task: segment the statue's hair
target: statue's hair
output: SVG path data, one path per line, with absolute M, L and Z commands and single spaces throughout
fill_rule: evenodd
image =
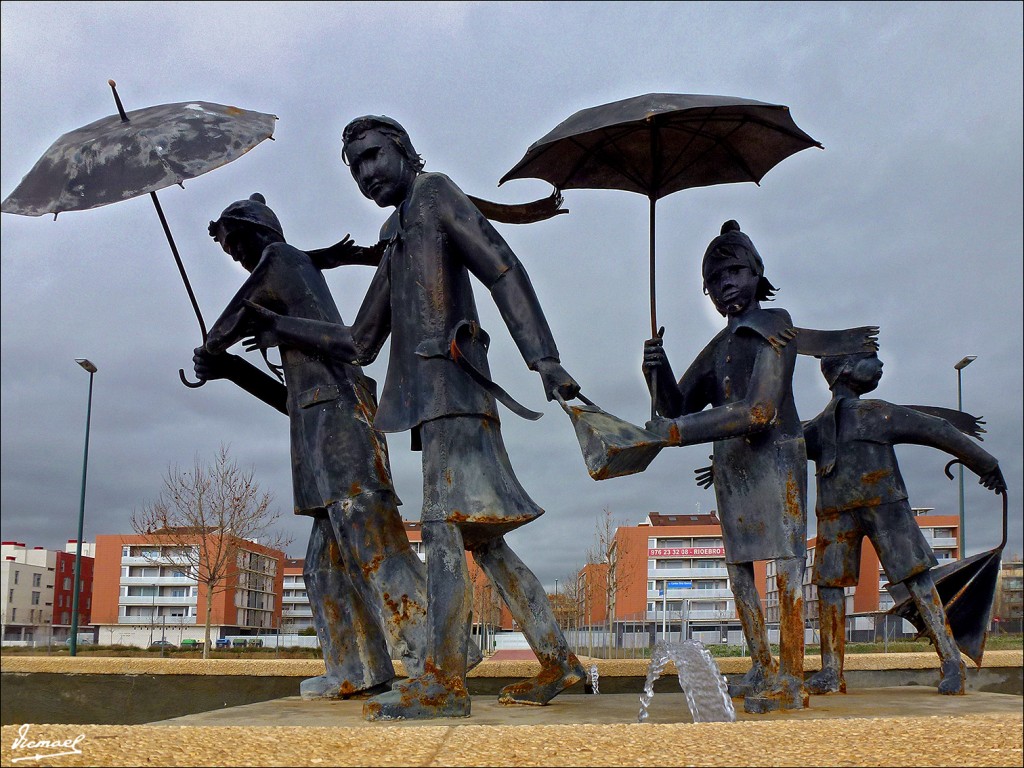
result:
M 348 123 L 342 131 L 342 160 L 347 165 L 351 164 L 346 152 L 347 145 L 371 130 L 377 131 L 392 141 L 417 173 L 425 166 L 425 161 L 416 151 L 407 132 L 401 124 L 391 118 L 384 116 L 368 115 L 356 118 Z
M 878 354 L 873 351 L 865 351 L 840 355 L 823 356 L 820 360 L 820 369 L 830 389 L 834 388 L 841 379 L 852 371 L 858 360 Z

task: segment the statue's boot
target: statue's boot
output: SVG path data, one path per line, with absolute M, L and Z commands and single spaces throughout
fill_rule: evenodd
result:
M 416 720 L 455 717 L 468 717 L 470 713 L 471 699 L 462 681 L 457 677 L 449 678 L 446 684 L 433 673 L 428 673 L 419 677 L 397 683 L 391 690 L 375 696 L 363 704 L 363 717 L 369 721 L 392 720 Z
M 772 681 L 772 685 L 767 689 L 755 694 L 747 694 L 744 698 L 744 712 L 754 714 L 761 714 L 778 710 L 799 710 L 805 708 L 809 705 L 809 695 L 801 679 L 791 675 L 779 674 Z
M 966 667 L 963 661 L 959 658 L 943 660 L 940 666 L 942 677 L 938 686 L 938 693 L 946 695 L 961 695 L 965 694 Z
M 519 704 L 540 706 L 546 704 L 565 689 L 583 680 L 586 675 L 586 671 L 575 655 L 571 651 L 563 661 L 553 661 L 546 664 L 542 662 L 541 672 L 536 676 L 501 688 L 498 699 L 499 703 L 507 705 Z
M 838 669 L 831 667 L 825 667 L 811 676 L 806 683 L 806 687 L 809 692 L 813 694 L 846 693 L 846 684 L 845 679 Z
M 300 697 L 305 700 L 332 699 L 332 700 L 366 698 L 390 690 L 392 681 L 382 683 L 363 689 L 355 689 L 335 677 L 325 675 L 304 679 L 300 684 Z
M 748 696 L 756 696 L 770 688 L 774 680 L 776 669 L 766 667 L 762 664 L 755 661 L 748 672 L 736 682 L 728 681 L 728 695 L 732 698 L 742 698 Z

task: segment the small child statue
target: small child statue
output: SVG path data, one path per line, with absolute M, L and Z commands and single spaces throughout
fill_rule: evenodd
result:
M 980 477 L 979 483 L 998 493 L 1007 489 L 997 460 L 944 418 L 932 414 L 942 411 L 891 404 L 882 400 L 860 398 L 877 387 L 884 367 L 875 352 L 822 357 L 820 367 L 833 395 L 823 412 L 804 425 L 808 457 L 817 467 L 817 535 L 813 580 L 818 590 L 822 669 L 808 680 L 807 687 L 813 693 L 845 692 L 844 666 L 845 587 L 857 585 L 862 539 L 868 536 L 890 583 L 907 587 L 941 659 L 940 694 L 964 694 L 965 669 L 930 571 L 937 561 L 913 516 L 893 447 L 900 442 L 934 447 L 955 456 Z

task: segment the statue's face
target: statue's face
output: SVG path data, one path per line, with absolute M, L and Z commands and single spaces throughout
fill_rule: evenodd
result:
M 883 364 L 874 353 L 857 360 L 848 376 L 848 383 L 851 389 L 861 394 L 873 391 L 878 386 L 882 373 Z
M 380 207 L 397 206 L 407 197 L 409 187 L 416 174 L 400 150 L 388 137 L 377 131 L 371 130 L 346 144 L 346 151 L 352 175 L 364 196 L 372 200 Z
M 705 276 L 705 285 L 709 295 L 719 312 L 724 316 L 741 314 L 754 304 L 760 278 L 749 266 L 737 260 L 730 259 L 712 262 Z
M 219 240 L 224 251 L 230 255 L 232 259 L 242 265 L 247 271 L 252 272 L 258 263 L 267 244 L 267 239 L 264 235 L 262 228 L 228 221 L 220 224 Z

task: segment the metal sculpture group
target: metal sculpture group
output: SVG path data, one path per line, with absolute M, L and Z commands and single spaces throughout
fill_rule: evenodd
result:
M 469 197 L 446 175 L 426 172 L 405 128 L 387 116 L 364 116 L 351 121 L 342 132 L 342 156 L 364 196 L 391 212 L 374 247 L 364 249 L 346 238 L 334 246 L 306 253 L 286 243 L 279 219 L 260 194 L 230 204 L 209 227 L 209 234 L 249 275 L 208 333 L 193 299 L 205 340 L 192 359 L 199 382 L 226 378 L 289 417 L 295 512 L 313 518 L 304 574 L 327 673 L 301 683 L 303 698 L 364 698 L 363 715 L 371 721 L 469 716 L 466 672 L 482 659 L 470 636 L 468 551 L 504 601 L 542 665 L 539 675 L 503 688 L 500 703 L 543 705 L 587 674 L 568 646 L 540 582 L 505 541 L 504 535 L 544 513 L 520 485 L 502 441 L 498 402 L 524 418 L 538 418 L 489 378 L 487 333 L 480 327 L 471 278 L 486 287 L 528 367 L 539 374 L 546 398 L 557 400 L 573 419 L 590 474 L 598 480 L 643 471 L 662 448 L 713 442 L 713 466 L 698 471 L 698 483 L 715 488 L 730 581 L 753 663 L 749 672 L 728 687 L 749 712 L 804 708 L 810 693 L 844 692 L 844 588 L 856 584 L 862 538 L 870 538 L 890 582 L 907 590 L 917 625 L 934 641 L 941 660 L 940 694 L 964 693 L 965 669 L 932 572 L 936 561 L 913 519 L 892 445 L 907 442 L 942 448 L 978 474 L 982 485 L 1005 496 L 1006 487 L 996 459 L 973 442 L 979 421 L 960 412 L 860 399 L 879 384 L 876 326 L 827 331 L 797 327 L 785 309 L 761 307 L 775 292 L 756 247 L 735 221 L 727 221 L 706 249 L 701 267 L 704 290 L 727 323 L 676 380 L 653 311 L 654 203 L 661 196 L 685 187 L 759 179 L 783 157 L 818 143 L 796 128 L 784 107 L 721 97 L 652 94 L 577 113 L 536 144 L 505 178 L 556 175 L 553 198 L 525 206 L 501 206 Z M 561 189 L 588 186 L 644 191 L 651 199 L 652 331 L 641 366 L 653 403 L 646 430 L 614 418 L 582 397 L 579 385 L 561 365 L 555 341 L 524 266 L 487 219 L 529 222 L 558 213 Z M 204 169 L 110 194 L 109 179 L 77 181 L 71 203 L 61 183 L 50 193 L 30 173 L 2 209 L 30 215 L 89 207 L 149 192 L 230 161 L 237 155 L 205 159 Z M 422 456 L 424 565 L 409 546 L 391 477 L 385 433 L 405 431 Z M 803 597 L 808 459 L 817 465 L 817 541 L 813 578 L 819 594 L 822 669 L 805 683 Z M 798 416 L 791 385 L 798 355 L 815 355 L 834 397 L 822 413 L 805 423 Z M 321 271 L 350 264 L 377 267 L 354 323 L 344 324 Z M 781 612 L 779 659 L 773 657 L 754 579 L 754 561 L 775 560 Z M 249 350 L 278 347 L 282 361 L 273 378 L 226 350 L 240 342 Z M 360 366 L 372 363 L 390 336 L 390 358 L 381 398 Z M 396 682 L 392 656 L 401 657 L 409 679 Z M 141 121 L 142 112 L 124 113 L 119 101 L 120 126 Z M 92 182 L 108 197 L 88 202 Z

